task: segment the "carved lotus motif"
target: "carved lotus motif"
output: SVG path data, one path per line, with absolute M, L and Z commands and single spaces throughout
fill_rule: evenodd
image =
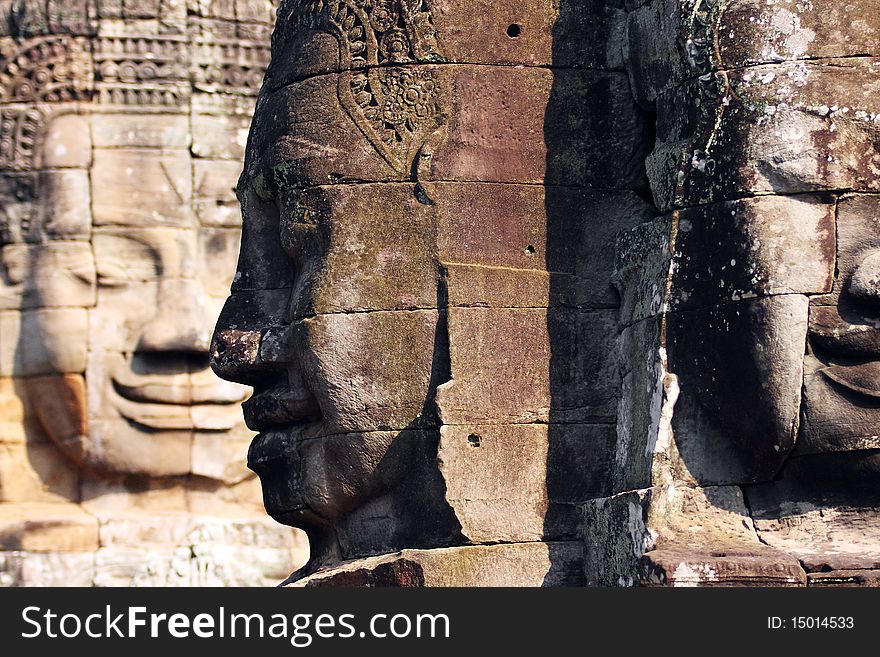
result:
M 409 175 L 415 157 L 421 147 L 444 129 L 446 119 L 440 101 L 444 94 L 443 85 L 434 71 L 417 65 L 444 61 L 438 50 L 429 1 L 423 0 L 344 0 L 333 2 L 294 1 L 282 7 L 280 15 L 285 16 L 294 30 L 317 30 L 332 34 L 339 43 L 339 74 L 338 97 L 343 108 L 370 143 L 399 174 Z M 404 70 L 398 65 L 410 65 Z

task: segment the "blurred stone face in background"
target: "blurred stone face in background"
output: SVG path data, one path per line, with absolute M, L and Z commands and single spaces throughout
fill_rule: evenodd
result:
M 14 0 L 0 4 L 0 193 L 3 199 L 0 214 L 0 365 L 4 402 L 23 419 L 24 435 L 0 437 L 0 533 L 7 583 L 39 583 L 54 567 L 50 560 L 76 557 L 91 565 L 76 583 L 183 583 L 230 583 L 232 554 L 262 533 L 252 567 L 236 574 L 247 584 L 276 583 L 296 566 L 302 546 L 288 530 L 278 531 L 261 518 L 253 474 L 246 469 L 244 456 L 252 435 L 241 420 L 240 406 L 250 389 L 219 380 L 207 367 L 210 332 L 233 277 L 241 224 L 234 193 L 254 98 L 265 68 L 274 9 L 271 2 L 122 2 Z M 225 553 L 192 558 L 187 551 L 203 542 Z M 47 518 L 56 521 L 55 540 L 38 524 Z M 12 411 L 6 414 L 11 432 L 22 435 Z M 155 542 L 156 564 L 149 549 L 133 547 Z M 172 515 L 158 524 L 152 511 Z M 129 551 L 111 554 L 117 543 Z

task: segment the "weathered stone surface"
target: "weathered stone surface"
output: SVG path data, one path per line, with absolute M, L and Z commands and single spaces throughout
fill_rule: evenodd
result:
M 805 454 L 879 449 L 880 438 L 877 434 L 877 427 L 880 420 L 880 402 L 873 393 L 877 380 L 872 363 L 849 366 L 834 366 L 820 360 L 813 355 L 805 357 L 804 382 L 803 426 L 796 453 Z M 855 376 L 867 369 L 867 377 L 861 386 Z
M 57 115 L 52 121 L 47 131 L 43 148 L 42 166 L 46 168 L 61 168 L 84 169 L 91 165 L 93 137 L 87 117 L 77 113 Z
M 0 551 L 0 586 L 19 587 L 55 587 L 59 586 L 82 587 L 90 587 L 94 585 L 95 569 L 95 557 L 93 552 L 44 552 Z
M 880 586 L 880 573 L 871 570 L 867 571 L 842 571 L 834 571 L 826 573 L 810 573 L 807 577 L 807 587 L 836 587 L 857 588 L 866 587 L 875 588 Z
M 94 586 L 102 587 L 135 586 L 190 586 L 198 584 L 198 565 L 193 561 L 190 549 L 185 547 L 177 548 L 167 547 L 163 549 L 154 548 L 149 551 L 131 548 L 101 548 L 95 554 L 95 575 Z
M 86 353 L 87 311 L 80 308 L 57 308 L 5 313 L 0 313 L 0 325 L 3 336 L 0 340 L 0 374 L 20 376 L 34 376 L 56 373 L 79 373 L 85 370 Z M 22 336 L 39 336 L 39 340 L 35 339 L 22 340 Z
M 0 177 L 0 197 L 3 203 L 0 212 L 0 243 L 39 242 L 49 240 L 88 240 L 91 232 L 90 199 L 90 188 L 88 171 L 80 169 L 59 169 L 18 175 L 7 173 Z
M 232 228 L 205 228 L 198 232 L 198 257 L 200 261 L 198 265 L 204 291 L 210 298 L 222 298 L 228 294 L 234 277 L 234 269 L 228 264 L 234 262 L 240 246 L 240 230 Z
M 5 245 L 0 252 L 0 256 L 5 280 L 0 288 L 0 308 L 6 310 L 57 307 L 92 307 L 95 302 L 96 271 L 91 247 L 88 242 L 67 242 L 62 244 L 50 242 L 44 245 Z
M 864 473 L 860 478 L 858 469 L 826 454 L 813 458 L 809 467 L 798 464 L 806 458 L 795 459 L 794 464 L 803 474 L 796 478 L 789 474 L 783 481 L 748 488 L 746 492 L 758 533 L 762 541 L 775 548 L 786 551 L 800 559 L 808 573 L 842 570 L 867 570 L 880 568 L 880 551 L 878 547 L 878 532 L 880 528 L 880 507 L 873 492 L 863 487 Z M 857 464 L 865 460 L 861 457 L 853 460 Z M 823 468 L 833 471 L 830 475 Z
M 571 538 L 578 534 L 578 506 L 586 500 L 607 495 L 610 485 L 608 465 L 613 456 L 614 427 L 610 425 L 467 425 L 442 427 L 438 456 L 440 471 L 446 483 L 446 499 L 455 513 L 464 537 L 475 543 L 490 541 L 520 542 Z
M 840 199 L 837 215 L 838 249 L 837 275 L 832 293 L 811 300 L 809 338 L 811 349 L 805 360 L 805 373 L 802 432 L 796 452 L 802 454 L 876 449 L 880 408 L 878 401 L 877 363 L 880 345 L 875 318 L 875 297 L 879 281 L 875 265 L 880 244 L 877 237 L 877 200 L 870 195 L 852 195 Z
M 331 433 L 360 430 L 403 429 L 419 420 L 430 422 L 431 417 L 423 417 L 423 412 L 432 395 L 433 359 L 438 321 L 436 310 L 414 312 L 323 315 L 304 320 L 295 327 L 295 348 L 302 367 L 301 374 L 308 388 L 318 399 L 325 430 Z M 384 345 L 383 353 L 374 352 L 370 347 L 377 342 Z
M 678 449 L 690 473 L 703 483 L 746 483 L 772 478 L 796 443 L 803 378 L 803 356 L 807 330 L 808 301 L 804 296 L 783 295 L 672 314 L 668 318 L 669 371 L 676 375 L 679 393 L 672 424 Z
M 74 504 L 51 504 L 27 503 L 25 504 L 0 504 L 0 547 L 4 550 L 22 550 L 40 552 L 78 552 L 96 550 L 98 546 L 98 520 Z
M 656 0 L 629 2 L 626 60 L 636 99 L 656 115 L 656 146 L 645 164 L 657 207 L 671 215 L 628 232 L 619 243 L 616 283 L 621 292 L 623 385 L 613 490 L 623 493 L 613 514 L 608 502 L 585 506 L 598 531 L 587 535 L 588 554 L 616 535 L 631 538 L 610 543 L 606 563 L 636 569 L 631 556 L 638 537 L 675 529 L 660 491 L 685 487 L 706 491 L 714 484 L 748 484 L 749 508 L 761 540 L 776 550 L 724 546 L 736 528 L 701 507 L 686 516 L 707 535 L 706 547 L 656 543 L 641 565 L 656 583 L 806 583 L 803 572 L 877 567 L 871 530 L 876 514 L 876 353 L 877 245 L 873 193 L 877 173 L 873 97 L 877 43 L 870 2 L 858 4 L 775 2 L 700 3 Z M 591 580 L 614 582 L 598 551 Z M 708 495 L 710 507 L 725 509 L 729 503 Z M 642 500 L 624 492 L 643 490 Z
M 806 575 L 795 558 L 780 559 L 779 553 L 758 545 L 753 550 L 741 551 L 719 551 L 703 554 L 690 549 L 672 550 L 660 549 L 646 554 L 644 568 L 647 572 L 645 584 L 678 587 L 800 587 L 806 586 Z
M 25 427 L 25 402 L 17 392 L 17 381 L 10 377 L 0 377 L 0 445 L 7 446 L 19 446 L 27 442 L 28 438 Z
M 189 154 L 184 151 L 137 150 L 127 149 L 96 149 L 94 166 L 91 171 L 92 183 L 93 213 L 95 225 L 156 226 L 186 226 L 191 224 L 192 174 Z
M 190 145 L 190 123 L 187 116 L 152 115 L 148 114 L 141 115 L 121 114 L 100 114 L 91 116 L 91 131 L 95 149 L 114 148 L 187 149 Z M 96 164 L 100 165 L 100 158 Z
M 805 194 L 793 197 L 761 197 L 688 209 L 640 226 L 620 236 L 615 282 L 622 291 L 621 318 L 624 323 L 636 322 L 665 311 L 685 310 L 756 297 L 790 294 L 819 294 L 830 292 L 834 277 L 836 257 L 835 210 L 833 200 Z
M 876 191 L 878 164 L 874 119 L 877 108 L 872 95 L 879 69 L 871 58 L 859 58 L 833 61 L 793 62 L 730 71 L 725 80 L 700 80 L 680 87 L 658 100 L 658 146 L 648 159 L 647 166 L 659 207 L 666 209 L 725 200 L 752 194 L 793 194 L 824 190 L 853 190 Z M 698 104 L 693 98 L 705 98 Z
M 450 271 L 449 306 L 542 307 L 558 305 L 592 307 L 613 307 L 617 305 L 616 295 L 609 282 L 614 260 L 614 241 L 617 233 L 651 217 L 649 207 L 631 192 L 598 192 L 572 187 L 547 187 L 528 185 L 469 184 L 447 185 L 438 183 L 431 185 L 437 216 L 438 247 L 442 263 Z M 469 208 L 468 212 L 457 211 L 463 207 Z
M 480 0 L 474 3 L 443 2 L 425 11 L 421 7 L 409 19 L 415 27 L 409 38 L 395 26 L 403 3 L 389 3 L 374 17 L 368 18 L 364 9 L 346 6 L 341 17 L 320 16 L 329 11 L 306 6 L 288 8 L 290 18 L 280 23 L 273 59 L 267 74 L 267 86 L 275 89 L 316 74 L 404 61 L 467 63 L 472 64 L 605 68 L 621 66 L 617 43 L 623 27 L 624 15 L 620 9 L 610 7 L 600 0 L 592 0 L 571 5 L 544 0 L 532 3 L 527 7 Z M 346 39 L 353 55 L 344 59 L 337 53 L 340 47 L 329 31 L 303 30 L 302 23 L 338 25 L 347 20 L 355 28 Z
M 448 316 L 451 366 L 451 381 L 442 385 L 438 391 L 438 404 L 444 424 L 563 422 L 614 422 L 618 380 L 613 353 L 614 313 L 609 311 L 584 312 L 563 310 L 455 308 L 450 310 Z M 527 350 L 513 354 L 504 338 L 515 331 L 520 345 L 527 345 Z M 589 341 L 580 338 L 586 335 L 593 336 Z
M 5 508 L 6 503 L 60 503 L 79 500 L 79 473 L 71 467 L 71 463 L 52 445 L 42 443 L 26 444 L 0 446 L 0 503 L 0 509 Z M 33 510 L 37 507 L 26 506 L 24 510 Z
M 219 226 L 241 229 L 241 211 L 235 196 L 235 183 L 241 171 L 241 161 L 213 160 L 193 160 L 193 179 L 194 211 L 199 224 L 203 226 Z
M 721 5 L 710 6 L 676 0 L 655 0 L 641 4 L 628 16 L 627 59 L 634 74 L 636 94 L 649 102 L 664 91 L 688 79 L 720 69 L 735 69 L 784 61 L 876 55 L 880 52 L 875 21 L 878 5 L 872 0 L 857 4 L 821 3 L 806 4 L 791 0 L 782 0 L 769 6 L 759 0 L 747 0 Z
M 244 215 L 241 253 L 231 295 L 218 322 L 211 351 L 212 365 L 221 376 L 255 386 L 244 412 L 252 429 L 261 432 L 250 448 L 249 463 L 261 476 L 267 508 L 276 519 L 308 529 L 313 549 L 307 572 L 402 549 L 423 548 L 449 561 L 464 542 L 530 541 L 504 550 L 543 550 L 577 534 L 577 505 L 610 491 L 609 464 L 618 399 L 614 344 L 617 298 L 610 284 L 615 233 L 652 217 L 653 211 L 630 189 L 644 193 L 645 126 L 621 70 L 616 45 L 624 12 L 596 3 L 544 11 L 513 11 L 505 3 L 474 7 L 451 3 L 402 14 L 407 31 L 379 25 L 398 5 L 353 7 L 343 40 L 373 33 L 381 37 L 342 55 L 327 23 L 303 23 L 301 13 L 322 12 L 321 7 L 287 4 L 273 42 L 274 63 L 258 101 L 238 192 Z M 468 437 L 486 435 L 483 459 L 468 458 Z M 497 575 L 475 566 L 468 583 L 494 583 Z M 522 457 L 520 477 L 505 483 L 511 459 Z M 524 510 L 505 516 L 494 510 L 513 504 Z M 575 30 L 589 36 L 574 41 L 559 37 Z
M 324 571 L 296 582 L 295 586 L 316 587 L 332 586 L 341 587 L 383 586 L 388 587 L 450 587 L 473 586 L 476 581 L 483 586 L 578 586 L 584 582 L 581 571 L 582 549 L 579 544 L 571 542 L 551 542 L 504 545 L 464 547 L 429 550 L 405 550 L 398 554 L 365 559 Z
M 382 310 L 436 308 L 438 267 L 435 255 L 433 213 L 416 199 L 410 185 L 354 186 L 331 186 L 282 196 L 280 227 L 282 242 L 292 265 L 297 271 L 291 302 L 291 317 L 296 318 L 321 313 L 347 312 L 361 310 Z
M 265 174 L 269 190 L 289 184 L 320 185 L 336 181 L 397 181 L 409 179 L 414 163 L 420 180 L 444 180 L 591 185 L 604 188 L 627 189 L 639 185 L 642 168 L 641 118 L 629 94 L 627 79 L 623 74 L 558 70 L 555 74 L 541 68 L 450 66 L 423 65 L 412 69 L 398 68 L 382 69 L 391 77 L 386 84 L 403 92 L 410 85 L 424 94 L 425 118 L 413 119 L 415 132 L 406 131 L 394 145 L 386 145 L 380 133 L 374 133 L 367 112 L 353 101 L 351 110 L 342 109 L 338 98 L 339 78 L 335 73 L 295 83 L 261 99 L 257 111 L 277 118 L 272 122 L 258 122 L 251 136 L 251 155 L 245 167 L 249 175 Z M 304 148 L 305 143 L 321 143 L 322 149 Z
M 201 113 L 194 114 L 192 118 L 191 134 L 192 144 L 191 150 L 194 157 L 234 161 L 239 170 L 244 156 L 244 152 L 250 120 L 250 113 L 213 115 Z
M 192 446 L 191 469 L 193 474 L 224 482 L 230 485 L 240 482 L 253 475 L 246 467 L 246 458 L 248 447 L 253 438 L 251 432 L 242 432 L 241 437 L 235 438 L 228 436 L 221 438 L 215 435 L 203 433 L 194 433 Z
M 316 517 L 332 521 L 338 527 L 341 556 L 349 558 L 393 551 L 395 545 L 405 542 L 416 543 L 426 547 L 448 544 L 455 538 L 454 517 L 443 503 L 441 482 L 435 461 L 437 438 L 436 432 L 407 430 L 351 433 L 329 436 L 315 440 L 304 440 L 293 432 L 269 431 L 260 434 L 251 446 L 248 457 L 249 465 L 262 479 L 265 508 L 274 518 L 287 524 L 314 527 Z M 326 557 L 319 551 L 326 547 L 312 537 L 313 557 L 319 565 Z
M 633 491 L 589 503 L 583 508 L 586 545 L 585 557 L 587 584 L 604 586 L 805 586 L 806 576 L 797 559 L 783 552 L 769 548 L 759 541 L 740 490 L 735 487 L 691 488 L 687 486 L 670 486 L 649 490 Z
M 662 343 L 662 323 L 658 317 L 640 322 L 623 330 L 618 341 L 620 388 L 620 397 L 617 416 L 615 452 L 611 477 L 613 493 L 650 488 L 653 459 L 669 450 L 671 410 L 677 401 L 678 389 L 677 379 L 667 371 L 666 353 Z

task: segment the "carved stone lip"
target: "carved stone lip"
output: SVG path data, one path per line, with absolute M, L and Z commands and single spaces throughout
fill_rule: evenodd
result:
M 880 358 L 880 324 L 868 323 L 856 324 L 841 321 L 821 326 L 810 326 L 810 339 L 812 343 L 824 350 L 837 355 L 870 358 Z
M 123 381 L 113 376 L 113 381 L 116 391 L 126 399 L 137 402 L 182 405 L 203 404 L 235 404 L 242 401 L 245 396 L 240 388 L 219 382 L 213 385 L 200 385 L 191 383 L 186 379 L 186 375 L 169 377 L 150 375 L 137 382 L 131 380 Z
M 205 404 L 191 405 L 169 404 L 156 404 L 130 401 L 117 394 L 113 390 L 110 394 L 112 405 L 121 416 L 148 429 L 160 431 L 180 430 L 197 431 L 224 432 L 230 430 L 241 422 L 240 410 L 237 404 Z
M 876 398 L 880 398 L 880 361 L 871 361 L 862 364 L 844 365 L 834 364 L 820 370 L 827 378 L 857 393 Z
M 246 424 L 251 430 L 260 432 L 270 430 L 276 430 L 280 427 L 302 424 L 317 420 L 320 415 L 319 408 L 316 400 L 308 391 L 302 390 L 296 391 L 289 388 L 274 388 L 257 392 L 249 399 L 241 404 Z
M 314 423 L 306 423 L 277 426 L 269 430 L 261 432 L 254 438 L 249 447 L 247 459 L 248 468 L 259 474 L 273 463 L 282 460 L 290 461 L 292 455 L 296 453 L 296 447 L 303 439 L 308 430 Z
M 112 385 L 108 395 L 114 408 L 126 419 L 153 430 L 177 430 L 228 431 L 241 422 L 241 416 L 238 404 L 247 394 L 247 388 L 221 381 L 213 381 L 185 373 L 168 375 L 162 374 L 141 374 L 122 370 L 111 376 Z

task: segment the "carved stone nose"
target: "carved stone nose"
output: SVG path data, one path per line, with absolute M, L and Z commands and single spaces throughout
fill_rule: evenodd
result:
M 210 343 L 210 329 L 207 324 L 203 301 L 204 293 L 195 281 L 170 279 L 161 282 L 157 313 L 153 319 L 144 326 L 136 348 L 137 352 L 160 352 L 207 353 Z
M 857 268 L 850 281 L 849 290 L 850 294 L 860 302 L 872 304 L 880 304 L 880 251 L 875 251 L 866 257 Z
M 226 380 L 240 383 L 246 381 L 250 383 L 249 374 L 259 366 L 260 361 L 259 357 L 261 334 L 260 330 L 242 330 L 218 327 L 214 332 L 210 350 L 210 360 L 211 366 L 216 375 Z

